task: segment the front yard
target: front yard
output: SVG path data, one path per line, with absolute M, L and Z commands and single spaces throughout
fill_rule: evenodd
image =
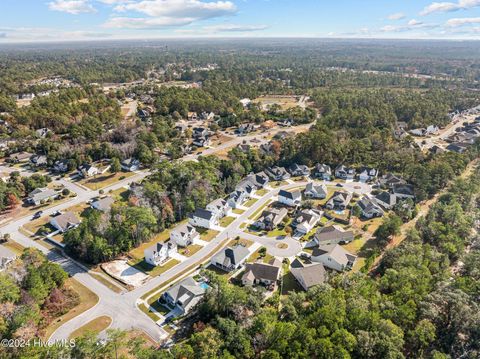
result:
M 78 183 L 92 190 L 99 190 L 114 184 L 123 179 L 133 176 L 136 173 L 132 172 L 118 172 L 114 174 L 108 172 L 106 173 L 97 175 L 93 177 L 85 178 L 78 181 Z
M 193 256 L 196 253 L 202 248 L 203 248 L 203 246 L 196 244 L 192 244 L 185 248 L 179 248 L 177 252 L 184 256 L 189 257 Z

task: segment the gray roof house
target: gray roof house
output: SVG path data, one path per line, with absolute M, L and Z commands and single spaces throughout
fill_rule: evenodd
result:
M 344 249 L 340 245 L 336 244 L 327 244 L 325 245 L 321 245 L 318 247 L 314 248 L 311 258 L 312 261 L 322 263 L 324 266 L 334 270 L 341 271 L 346 270 L 352 268 L 355 262 L 357 257 Z
M 41 204 L 47 201 L 53 199 L 51 200 L 56 199 L 59 195 L 55 190 L 47 188 L 37 188 L 29 193 L 28 198 L 29 199 L 27 199 L 30 204 L 37 205 Z
M 329 181 L 331 179 L 332 171 L 330 166 L 325 164 L 321 164 L 319 163 L 317 164 L 316 164 L 314 169 L 313 171 L 313 175 L 316 179 L 317 178 Z
M 61 232 L 64 232 L 72 228 L 74 228 L 78 226 L 81 222 L 81 220 L 72 212 L 66 212 L 62 214 L 52 218 L 49 223 L 55 228 Z
M 406 183 L 406 181 L 402 179 L 402 178 L 391 173 L 386 173 L 388 174 L 383 175 L 379 180 L 380 185 L 384 187 L 392 188 L 393 186 L 397 184 L 401 184 Z
M 305 197 L 310 198 L 319 199 L 323 199 L 327 197 L 328 191 L 326 185 L 322 183 L 323 184 L 318 184 L 311 182 L 307 184 L 307 185 L 304 192 Z
M 115 201 L 113 197 L 108 196 L 100 199 L 98 199 L 96 200 L 91 203 L 91 208 L 104 212 L 108 212 Z
M 356 172 L 357 171 L 353 168 L 349 168 L 343 165 L 339 165 L 335 170 L 335 176 L 338 178 L 346 180 L 353 180 L 355 176 Z
M 273 166 L 275 167 L 266 168 L 265 172 L 272 180 L 279 181 L 289 179 L 291 176 L 286 170 L 284 167 Z
M 324 283 L 326 279 L 326 273 L 324 267 L 321 263 L 317 263 L 305 264 L 300 261 L 296 259 L 293 263 L 290 271 L 295 278 L 304 290 L 306 291 L 314 286 L 319 285 Z
M 376 217 L 380 217 L 384 215 L 384 212 L 382 208 L 377 204 L 375 200 L 368 197 L 369 196 L 364 196 L 361 200 L 357 202 L 357 204 L 361 211 L 363 216 L 368 219 Z
M 301 176 L 309 176 L 310 174 L 310 169 L 305 165 L 296 164 L 292 164 L 288 169 L 288 170 L 292 176 L 296 177 Z
M 392 191 L 394 195 L 398 198 L 403 199 L 409 198 L 414 199 L 415 197 L 413 185 L 407 184 L 396 184 L 395 186 L 394 184 Z
M 329 209 L 337 209 L 342 210 L 346 209 L 350 202 L 352 198 L 352 194 L 350 192 L 336 191 L 335 191 L 331 198 L 327 201 L 326 207 Z
M 377 203 L 385 209 L 390 209 L 394 207 L 396 203 L 396 196 L 393 194 L 386 191 L 382 191 L 379 193 L 374 197 Z
M 277 282 L 279 278 L 281 272 L 282 264 L 278 259 L 274 258 L 268 263 L 257 262 L 253 263 L 247 263 L 245 267 L 245 272 L 242 278 L 242 285 L 252 285 L 261 284 L 267 286 L 269 286 Z
M 317 230 L 314 236 L 314 240 L 318 245 L 329 244 L 349 243 L 354 240 L 354 235 L 353 231 L 346 231 L 340 227 L 334 225 L 326 227 L 322 227 Z
M 272 230 L 284 219 L 288 212 L 287 209 L 283 208 L 279 209 L 274 208 L 268 209 L 263 211 L 261 215 L 255 222 L 253 225 L 258 228 L 266 230 Z
M 233 247 L 228 247 L 213 256 L 211 260 L 211 264 L 225 271 L 230 272 L 239 269 L 246 260 L 250 254 L 249 250 L 245 247 L 241 245 L 237 245 Z
M 0 272 L 1 272 L 7 268 L 9 264 L 15 260 L 16 259 L 16 255 L 10 250 L 6 247 L 2 245 L 0 245 Z
M 206 288 L 202 285 L 197 282 L 192 278 L 188 277 L 172 287 L 163 294 L 161 298 L 167 305 L 171 309 L 177 308 L 183 313 L 181 314 L 186 314 L 192 310 L 201 300 L 206 292 Z

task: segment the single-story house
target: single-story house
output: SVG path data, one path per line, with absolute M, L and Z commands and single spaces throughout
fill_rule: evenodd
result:
M 288 170 L 292 176 L 296 177 L 301 176 L 309 176 L 310 174 L 310 170 L 306 165 L 292 164 L 289 168 Z
M 104 212 L 108 212 L 115 201 L 113 197 L 108 196 L 103 198 L 95 200 L 91 204 L 91 208 Z
M 389 192 L 385 191 L 381 191 L 374 197 L 377 203 L 385 209 L 391 209 L 395 206 L 397 201 L 397 197 L 393 194 Z
M 345 210 L 349 204 L 352 198 L 352 194 L 350 192 L 336 191 L 335 191 L 331 198 L 328 201 L 326 205 L 327 208 L 332 210 L 335 209 L 341 210 Z
M 406 183 L 406 181 L 402 179 L 402 178 L 391 173 L 388 173 L 384 175 L 379 179 L 379 183 L 382 187 L 389 188 L 393 188 L 394 185 L 398 184 L 402 184 Z
M 364 218 L 370 219 L 376 217 L 381 217 L 385 214 L 384 213 L 383 209 L 377 204 L 375 200 L 368 197 L 369 196 L 364 196 L 361 200 L 357 202 L 357 204 L 360 209 L 362 214 Z
M 27 201 L 31 204 L 35 205 L 39 205 L 46 202 L 47 201 L 56 199 L 59 195 L 55 190 L 47 188 L 37 188 L 29 193 Z
M 276 283 L 279 278 L 281 273 L 282 263 L 278 259 L 274 258 L 268 263 L 263 263 L 259 262 L 251 263 L 247 263 L 245 267 L 245 272 L 242 278 L 242 284 L 245 286 L 251 286 L 260 284 L 265 286 L 269 286 Z
M 392 192 L 397 198 L 402 199 L 408 199 L 406 198 L 414 199 L 415 197 L 413 185 L 407 184 L 397 184 L 393 186 Z
M 52 218 L 49 223 L 56 229 L 63 233 L 64 232 L 68 231 L 70 229 L 77 227 L 81 222 L 81 221 L 74 213 L 69 211 Z
M 170 235 L 170 239 L 175 242 L 177 246 L 183 247 L 187 247 L 188 245 L 193 244 L 200 239 L 200 235 L 192 225 L 186 223 L 176 227 L 171 230 Z
M 343 165 L 339 165 L 335 170 L 335 177 L 346 180 L 352 180 L 355 178 L 356 170 L 353 168 L 349 168 Z
M 137 159 L 131 158 L 129 158 L 122 161 L 121 162 L 121 167 L 123 170 L 132 172 L 138 170 L 140 166 L 140 161 Z
M 203 228 L 210 229 L 217 225 L 218 223 L 218 219 L 215 215 L 215 214 L 208 210 L 200 208 L 197 208 L 196 211 L 189 216 L 189 222 L 191 225 Z
M 144 250 L 145 261 L 149 264 L 155 266 L 160 265 L 166 261 L 170 258 L 172 254 L 176 253 L 177 249 L 176 245 L 173 241 L 169 241 L 162 243 L 156 243 Z
M 224 217 L 230 214 L 231 210 L 231 208 L 228 204 L 226 200 L 219 198 L 209 203 L 206 207 L 206 209 L 212 212 L 219 219 Z
M 329 225 L 331 226 L 324 227 L 317 229 L 313 239 L 317 245 L 330 244 L 343 244 L 351 242 L 354 240 L 354 235 L 353 231 L 346 231 L 342 228 L 338 226 L 334 225 Z
M 253 225 L 254 227 L 265 230 L 272 230 L 284 219 L 288 212 L 287 209 L 283 208 L 279 209 L 274 208 L 268 209 L 263 211 L 261 215 L 255 222 Z
M 95 166 L 91 164 L 84 164 L 78 167 L 78 174 L 83 177 L 85 178 L 94 176 L 100 173 L 100 170 Z
M 290 178 L 291 176 L 284 167 L 273 166 L 275 167 L 266 168 L 265 172 L 272 180 L 277 181 L 285 180 Z
M 338 244 L 328 244 L 324 245 L 320 245 L 319 247 L 314 248 L 311 258 L 311 261 L 321 263 L 326 267 L 338 271 L 342 271 L 347 270 L 352 268 L 355 262 L 357 257 L 347 251 Z
M 323 213 L 321 211 L 310 209 L 305 209 L 300 211 L 292 224 L 295 227 L 296 231 L 302 234 L 306 234 L 312 230 L 317 224 L 321 218 Z
M 211 264 L 225 271 L 230 272 L 239 269 L 243 264 L 246 260 L 250 254 L 249 250 L 245 247 L 241 245 L 237 245 L 233 247 L 228 247 L 224 249 L 211 258 Z
M 302 288 L 306 291 L 315 286 L 322 284 L 326 281 L 326 272 L 323 265 L 320 263 L 316 263 L 304 264 L 296 258 L 292 263 L 290 271 Z
M 302 194 L 300 190 L 293 191 L 281 190 L 280 189 L 278 196 L 278 202 L 279 202 L 287 206 L 294 207 L 295 207 L 301 204 L 302 198 Z
M 325 164 L 321 164 L 319 163 L 317 164 L 316 164 L 314 169 L 313 172 L 313 176 L 316 178 L 328 181 L 332 180 L 331 179 L 332 171 L 330 166 Z
M 318 184 L 311 182 L 309 183 L 308 183 L 305 189 L 304 194 L 306 198 L 319 199 L 323 199 L 327 197 L 328 191 L 326 185 L 322 183 L 323 184 Z
M 37 167 L 43 167 L 47 165 L 47 157 L 44 155 L 34 155 L 30 157 L 30 160 L 31 164 Z
M 192 278 L 188 277 L 170 288 L 163 294 L 161 298 L 166 304 L 170 309 L 178 308 L 182 313 L 182 314 L 186 314 L 192 310 L 201 300 L 205 294 L 206 290 L 205 286 L 197 282 Z

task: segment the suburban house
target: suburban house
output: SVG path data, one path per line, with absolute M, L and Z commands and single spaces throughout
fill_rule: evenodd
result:
M 29 193 L 27 201 L 31 204 L 35 205 L 39 205 L 44 203 L 50 200 L 52 200 L 56 199 L 59 195 L 55 190 L 47 188 L 37 188 Z
M 256 188 L 256 189 L 260 189 L 265 187 L 269 182 L 269 177 L 265 174 L 266 173 L 262 171 L 255 174 L 250 174 L 245 178 L 237 185 L 237 189 L 243 187 L 247 183 Z
M 238 144 L 237 147 L 240 151 L 244 153 L 248 153 L 250 151 L 251 147 L 249 144 L 245 144 L 246 143 L 242 144 Z
M 28 152 L 19 152 L 9 156 L 8 161 L 8 162 L 13 163 L 24 163 L 29 161 L 32 156 L 32 154 Z
M 214 119 L 215 117 L 215 113 L 211 112 L 208 112 L 210 113 L 204 111 L 204 112 L 201 113 L 201 118 L 204 120 L 209 121 Z
M 307 185 L 304 192 L 304 196 L 307 198 L 316 199 L 322 199 L 326 198 L 328 192 L 327 188 L 325 184 L 316 184 L 312 182 L 311 182 L 307 184 Z
M 332 180 L 331 179 L 332 171 L 330 166 L 325 164 L 323 164 L 317 163 L 319 164 L 316 164 L 314 169 L 313 171 L 313 175 L 315 178 L 322 179 L 328 181 Z
M 383 187 L 387 188 L 391 188 L 395 185 L 398 184 L 402 184 L 406 183 L 406 181 L 399 177 L 393 174 L 389 173 L 384 175 L 379 179 L 379 184 Z
M 360 169 L 359 174 L 359 181 L 364 183 L 372 181 L 376 179 L 378 175 L 378 170 L 373 168 L 365 167 L 364 167 Z
M 213 201 L 206 206 L 206 209 L 213 213 L 217 218 L 218 219 L 222 218 L 226 216 L 230 213 L 231 209 L 226 200 L 220 198 Z
M 123 170 L 133 172 L 138 170 L 140 166 L 140 161 L 137 159 L 131 158 L 130 158 L 123 160 L 121 163 L 121 167 Z
M 198 118 L 198 116 L 196 112 L 188 112 L 187 117 L 188 120 L 191 121 L 196 121 Z
M 241 245 L 237 245 L 233 247 L 228 247 L 216 254 L 211 260 L 211 264 L 225 271 L 230 272 L 239 269 L 243 264 L 246 260 L 250 254 L 249 250 L 245 247 Z
M 315 286 L 322 284 L 326 281 L 326 272 L 324 266 L 320 263 L 310 263 L 306 264 L 297 259 L 292 262 L 290 271 L 302 288 L 306 291 Z
M 467 144 L 456 142 L 458 143 L 452 143 L 450 144 L 445 148 L 449 151 L 454 152 L 462 154 L 463 153 L 467 150 L 468 146 Z
M 335 191 L 331 198 L 328 201 L 326 205 L 327 208 L 332 210 L 334 209 L 341 210 L 345 210 L 349 204 L 352 198 L 352 194 L 350 192 L 336 191 Z
M 176 308 L 180 310 L 182 314 L 186 314 L 190 312 L 201 300 L 206 292 L 206 288 L 204 285 L 200 284 L 190 277 L 188 277 L 170 288 L 163 294 L 161 298 L 168 308 L 172 309 Z
M 377 203 L 385 209 L 391 209 L 395 206 L 397 201 L 397 197 L 393 194 L 389 192 L 385 191 L 382 191 L 376 195 L 374 197 Z
M 16 259 L 16 254 L 9 250 L 9 249 L 2 245 L 0 245 L 0 272 L 4 271 L 8 266 L 11 263 Z
M 63 233 L 64 232 L 68 231 L 70 229 L 77 227 L 81 222 L 79 218 L 72 212 L 69 211 L 52 218 L 50 221 L 50 223 L 54 228 Z
M 353 168 L 349 168 L 343 165 L 339 165 L 335 170 L 335 177 L 345 180 L 352 180 L 355 178 L 356 170 Z
M 34 155 L 30 157 L 30 163 L 36 167 L 43 167 L 47 165 L 47 157 L 43 155 Z
M 242 124 L 234 131 L 239 135 L 245 135 L 248 133 L 253 132 L 255 128 L 253 123 L 244 123 L 246 124 Z
M 250 198 L 253 193 L 254 193 L 256 189 L 256 185 L 252 182 L 249 180 L 244 181 L 240 182 L 240 184 L 236 186 L 236 190 L 244 192 L 245 198 Z
M 230 194 L 227 200 L 228 205 L 229 207 L 234 209 L 239 207 L 245 200 L 248 196 L 246 192 L 242 190 L 236 190 Z
M 200 208 L 197 208 L 196 211 L 189 216 L 189 222 L 191 225 L 203 228 L 210 229 L 217 225 L 218 223 L 218 219 L 215 215 L 215 214 L 208 210 Z
M 363 217 L 369 219 L 376 217 L 380 217 L 384 215 L 384 212 L 382 208 L 377 204 L 375 200 L 368 197 L 369 196 L 364 196 L 361 200 L 357 202 L 357 204 L 361 211 Z
M 54 172 L 63 173 L 68 171 L 69 165 L 69 164 L 68 160 L 64 159 L 62 160 L 58 160 L 54 163 L 53 168 Z
M 193 130 L 192 136 L 195 137 L 207 137 L 209 134 L 209 132 L 207 128 L 201 127 L 194 127 Z
M 144 250 L 145 261 L 149 264 L 153 266 L 157 266 L 162 264 L 170 258 L 172 254 L 176 253 L 177 249 L 176 245 L 173 241 L 169 241 L 162 243 L 156 243 Z
M 260 229 L 270 231 L 277 227 L 277 226 L 286 216 L 288 212 L 287 209 L 283 208 L 279 209 L 274 208 L 268 209 L 263 211 L 261 215 L 255 222 L 253 226 Z
M 297 233 L 305 234 L 309 233 L 317 224 L 321 218 L 323 214 L 322 212 L 317 210 L 311 209 L 305 209 L 300 211 L 291 226 L 295 227 Z
M 275 284 L 278 280 L 280 276 L 281 272 L 282 264 L 278 259 L 274 258 L 268 263 L 257 262 L 253 263 L 247 263 L 245 266 L 245 272 L 242 278 L 242 284 L 245 286 L 251 286 L 260 284 L 268 287 Z
M 91 203 L 91 208 L 104 212 L 108 212 L 115 201 L 113 197 L 108 196 L 103 198 L 95 200 Z
M 317 245 L 332 244 L 343 244 L 351 242 L 354 240 L 354 235 L 353 231 L 346 231 L 342 228 L 338 226 L 334 225 L 329 225 L 331 226 L 318 228 L 313 239 Z
M 352 268 L 355 262 L 357 257 L 353 255 L 347 251 L 337 244 L 325 244 L 318 247 L 314 248 L 311 258 L 311 261 L 321 263 L 326 267 L 338 271 L 342 271 L 347 270 Z
M 273 180 L 276 181 L 280 181 L 285 180 L 290 178 L 292 176 L 286 171 L 287 170 L 283 167 L 274 166 L 274 167 L 267 168 L 265 171 L 268 176 Z
M 294 207 L 295 207 L 301 204 L 302 196 L 302 194 L 300 190 L 292 191 L 280 190 L 278 196 L 278 202 L 279 202 L 287 206 Z
M 194 137 L 192 143 L 194 145 L 198 147 L 206 147 L 210 145 L 210 139 L 207 137 L 202 137 L 198 136 L 200 137 Z
M 289 168 L 288 170 L 292 176 L 296 177 L 303 176 L 309 176 L 310 174 L 310 170 L 306 165 L 292 164 Z
M 395 186 L 394 184 L 392 191 L 395 196 L 400 199 L 409 199 L 407 198 L 414 199 L 415 197 L 413 185 L 407 184 L 396 184 Z
M 183 247 L 187 247 L 188 245 L 193 244 L 200 239 L 200 235 L 192 225 L 187 223 L 180 225 L 171 230 L 170 235 L 170 239 L 175 242 L 177 246 Z
M 99 169 L 95 166 L 90 164 L 84 164 L 78 167 L 78 174 L 83 177 L 86 178 L 94 176 L 100 173 Z

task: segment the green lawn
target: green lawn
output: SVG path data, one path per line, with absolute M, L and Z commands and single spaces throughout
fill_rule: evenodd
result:
M 215 238 L 218 235 L 219 231 L 209 229 L 197 228 L 197 230 L 200 234 L 200 236 L 201 240 L 209 242 Z
M 257 191 L 256 190 L 256 194 L 259 196 L 263 196 L 269 192 L 267 189 L 261 189 Z
M 237 209 L 233 209 L 233 213 L 241 215 L 242 214 L 246 211 L 241 209 L 235 208 Z
M 232 217 L 228 216 L 229 217 L 224 217 L 219 221 L 220 226 L 225 227 L 226 227 L 232 223 L 235 219 L 236 218 Z
M 192 256 L 200 250 L 203 246 L 196 244 L 192 244 L 185 248 L 179 248 L 178 252 L 182 255 L 187 256 L 185 257 L 190 257 Z
M 286 181 L 273 181 L 275 182 L 271 182 L 270 185 L 271 187 L 276 188 L 280 187 L 289 183 Z
M 131 263 L 131 265 L 137 269 L 153 277 L 158 276 L 163 273 L 167 271 L 175 266 L 181 262 L 176 259 L 172 258 L 167 261 L 167 262 L 160 266 L 153 266 L 142 260 L 132 265 Z
M 249 247 L 254 243 L 253 241 L 241 238 L 239 240 L 235 239 L 231 240 L 228 244 L 228 246 L 242 245 L 248 248 Z
M 271 203 L 271 200 L 269 201 L 259 208 L 250 216 L 249 217 L 250 220 L 254 220 L 258 218 L 266 207 Z
M 259 200 L 256 198 L 252 198 L 248 200 L 244 205 L 246 207 L 250 207 Z
M 263 260 L 264 263 L 267 263 L 274 258 L 272 257 L 274 256 L 270 255 L 267 251 L 264 256 L 260 253 L 261 249 L 265 247 L 260 247 L 253 253 L 251 255 L 247 260 L 247 262 L 254 262 L 258 260 Z

